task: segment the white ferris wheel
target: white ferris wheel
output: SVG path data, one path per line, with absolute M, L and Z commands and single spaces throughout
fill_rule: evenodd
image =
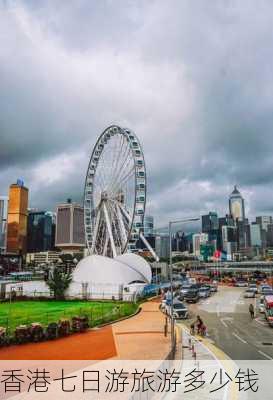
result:
M 134 251 L 137 240 L 141 237 L 145 241 L 143 234 L 143 220 L 145 212 L 146 196 L 146 172 L 143 152 L 138 137 L 130 130 L 112 124 L 99 137 L 94 147 L 90 160 L 85 181 L 84 202 L 85 235 L 89 253 L 111 257 L 115 257 L 127 251 Z

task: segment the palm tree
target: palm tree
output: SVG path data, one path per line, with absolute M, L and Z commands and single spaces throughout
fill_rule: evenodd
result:
M 69 273 L 65 273 L 60 270 L 61 269 L 56 266 L 55 266 L 52 273 L 50 274 L 49 278 L 46 282 L 51 291 L 54 293 L 54 298 L 57 300 L 61 300 L 65 298 L 65 292 L 66 290 L 69 286 L 72 280 L 72 275 L 69 271 Z

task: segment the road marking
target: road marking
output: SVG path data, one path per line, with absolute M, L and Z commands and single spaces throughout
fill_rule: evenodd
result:
M 260 350 L 257 351 L 263 356 L 270 360 L 273 360 L 272 358 L 262 351 Z
M 246 344 L 248 344 L 246 343 L 248 342 L 243 339 L 238 335 L 234 332 L 231 334 L 234 336 L 243 343 Z
M 262 320 L 258 317 L 259 318 L 255 318 L 255 321 L 260 324 L 264 326 L 267 326 L 268 325 L 267 322 Z
M 223 319 L 220 319 L 221 323 L 223 324 L 225 328 L 228 328 L 228 326 L 224 321 Z

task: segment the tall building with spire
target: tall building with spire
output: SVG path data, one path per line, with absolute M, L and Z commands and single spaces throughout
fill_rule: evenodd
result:
M 230 215 L 233 217 L 234 221 L 244 221 L 245 219 L 245 209 L 244 200 L 236 185 L 235 185 L 233 190 L 229 197 L 229 207 Z

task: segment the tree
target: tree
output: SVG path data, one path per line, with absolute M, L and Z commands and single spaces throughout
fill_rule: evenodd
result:
M 49 275 L 49 279 L 46 282 L 51 291 L 54 293 L 54 297 L 56 300 L 60 300 L 64 299 L 66 290 L 69 286 L 72 280 L 72 275 L 69 271 L 69 273 L 65 273 L 58 268 L 59 267 L 54 267 L 52 274 Z

